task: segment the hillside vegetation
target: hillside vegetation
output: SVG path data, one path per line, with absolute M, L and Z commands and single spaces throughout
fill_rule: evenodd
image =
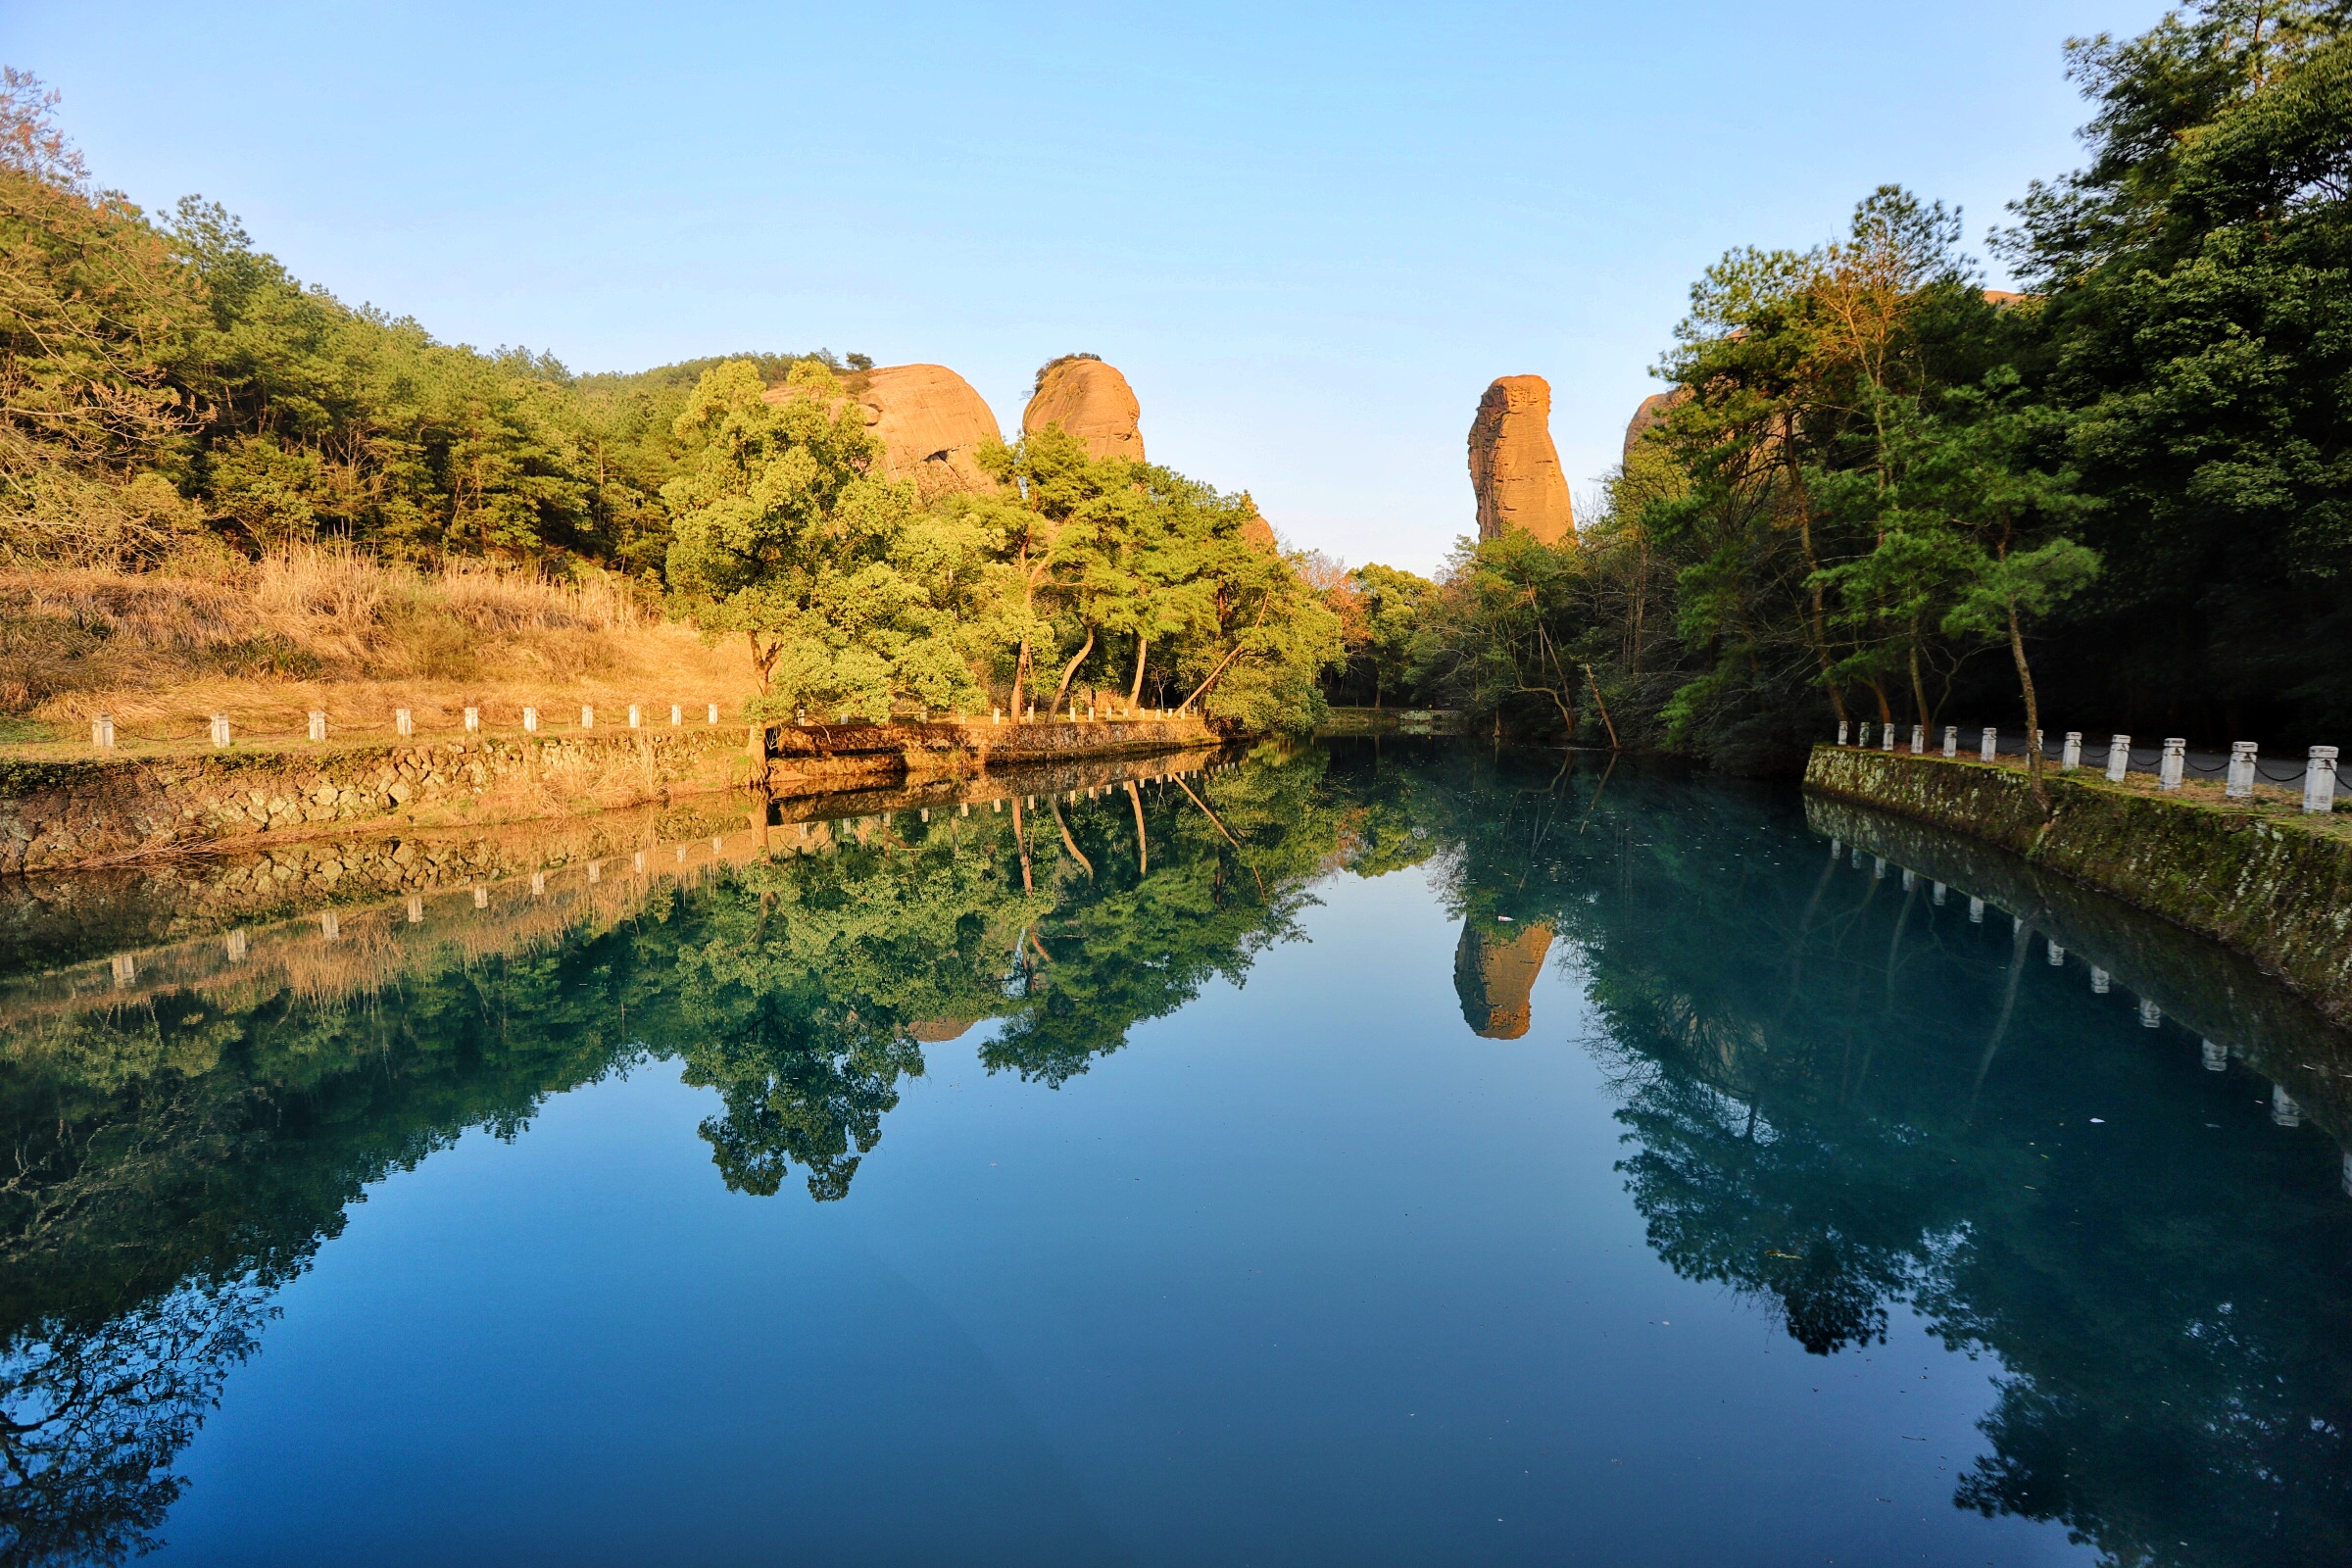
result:
M 1841 719 L 1935 730 L 1945 721 L 2262 742 L 2267 753 L 2317 741 L 2352 745 L 2352 11 L 2339 3 L 2205 0 L 2133 38 L 2070 43 L 2071 73 L 2093 105 L 2082 171 L 2026 191 L 1993 242 L 2028 287 L 1994 294 L 1961 245 L 1961 216 L 1893 186 L 1864 198 L 1846 234 L 1804 252 L 1740 248 L 1706 270 L 1658 370 L 1673 387 L 1664 419 L 1634 442 L 1581 536 L 1549 549 L 1518 533 L 1459 550 L 1435 585 L 1393 572 L 1358 575 L 1347 686 L 1452 703 L 1524 732 L 1678 748 L 1739 769 L 1790 768 Z
M 549 355 L 441 343 L 417 323 L 298 282 L 220 207 L 191 196 L 161 217 L 94 184 L 37 80 L 12 69 L 0 76 L 0 706 L 20 736 L 45 734 L 101 710 L 172 726 L 214 712 L 447 708 L 465 702 L 726 701 L 731 713 L 881 717 L 909 710 L 1191 706 L 1249 730 L 1305 729 L 1323 710 L 1317 676 L 1340 658 L 1338 616 L 1290 562 L 1266 547 L 1253 503 L 1152 465 L 1092 458 L 1055 426 L 982 455 L 999 488 L 927 502 L 884 471 L 883 450 L 837 377 L 871 367 L 865 356 L 763 354 L 692 361 L 635 374 L 575 375 Z

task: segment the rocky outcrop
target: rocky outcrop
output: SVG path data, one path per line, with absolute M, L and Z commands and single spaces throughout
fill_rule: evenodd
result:
M 1034 435 L 1054 423 L 1079 440 L 1094 458 L 1146 462 L 1145 448 L 1138 424 L 1141 405 L 1123 375 L 1114 368 L 1096 359 L 1072 358 L 1054 363 L 1042 372 L 1037 389 L 1022 417 L 1023 433 Z
M 1642 400 L 1628 424 L 1624 438 L 1623 455 L 1629 459 L 1641 438 L 1650 430 L 1662 424 L 1673 410 L 1688 402 L 1691 394 L 1688 387 L 1678 386 L 1669 391 L 1650 395 Z
M 1241 539 L 1252 552 L 1264 558 L 1271 559 L 1281 554 L 1280 541 L 1271 524 L 1254 511 L 1241 528 Z
M 1466 1021 L 1474 1034 L 1489 1039 L 1516 1039 L 1525 1035 L 1532 1021 L 1531 994 L 1554 936 L 1549 925 L 1542 923 L 1489 925 L 1474 917 L 1465 922 L 1455 955 L 1454 983 Z
M 981 395 L 957 373 L 941 365 L 915 364 L 877 368 L 851 378 L 850 390 L 867 413 L 869 425 L 885 445 L 885 461 L 892 477 L 914 480 L 926 500 L 943 493 L 991 489 L 996 481 L 978 465 L 977 454 L 982 445 L 1003 440 L 998 420 Z
M 888 477 L 913 481 L 926 501 L 943 494 L 990 489 L 996 482 L 978 464 L 977 453 L 982 444 L 1003 439 L 996 416 L 975 388 L 948 367 L 912 363 L 857 372 L 843 379 L 843 390 L 859 408 L 866 424 L 884 444 L 883 468 Z M 795 394 L 781 385 L 762 394 L 767 402 L 781 402 Z
M 1557 543 L 1575 531 L 1570 496 L 1549 430 L 1550 388 L 1540 375 L 1498 377 L 1485 392 L 1468 437 L 1468 461 L 1476 498 L 1480 539 L 1492 541 L 1516 526 L 1544 543 Z

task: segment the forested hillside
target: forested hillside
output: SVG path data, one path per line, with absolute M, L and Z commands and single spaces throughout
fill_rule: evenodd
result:
M 2352 564 L 2352 474 L 2346 391 L 2352 354 L 2352 6 L 2207 0 L 2126 41 L 2104 36 L 2069 44 L 2070 72 L 2092 105 L 2083 169 L 2025 192 L 1992 241 L 2026 288 L 1992 293 L 1962 246 L 1961 215 L 1890 186 L 1862 200 L 1847 234 L 1807 251 L 1738 249 L 1706 271 L 1657 370 L 1675 389 L 1609 481 L 1603 514 L 1554 549 L 1518 534 L 1458 550 L 1437 585 L 1356 574 L 1361 591 L 1389 607 L 1409 599 L 1410 632 L 1354 630 L 1349 691 L 1379 662 L 1389 691 L 1458 705 L 1514 730 L 1675 748 L 1743 770 L 1787 768 L 1842 717 L 1935 728 L 1945 721 L 2262 740 L 2267 749 L 2352 737 L 2345 569 Z
M 1249 729 L 1304 729 L 1323 710 L 1316 677 L 1340 655 L 1336 615 L 1267 540 L 1248 494 L 1226 494 L 1156 466 L 1094 457 L 1053 425 L 986 453 L 980 489 L 928 499 L 885 470 L 883 448 L 838 378 L 872 368 L 864 355 L 755 354 L 694 361 L 634 374 L 574 375 L 550 355 L 445 344 L 416 322 L 297 281 L 219 206 L 192 197 L 157 216 L 95 184 L 37 80 L 11 69 L 0 82 L 0 699 L 62 722 L 96 677 L 90 644 L 138 634 L 89 574 L 201 573 L 242 580 L 262 560 L 318 546 L 427 567 L 479 560 L 543 577 L 620 576 L 642 601 L 739 648 L 765 692 L 753 710 L 884 715 L 907 708 L 1058 707 L 1082 692 L 1130 707 L 1195 706 Z M 248 660 L 226 674 L 265 680 Z

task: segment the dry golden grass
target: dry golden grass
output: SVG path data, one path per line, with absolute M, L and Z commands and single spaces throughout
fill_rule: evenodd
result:
M 199 569 L 136 574 L 83 569 L 0 574 L 0 738 L 86 749 L 90 718 L 111 712 L 124 748 L 202 745 L 211 713 L 227 713 L 237 743 L 303 739 L 311 710 L 327 712 L 330 739 L 392 738 L 394 710 L 411 709 L 418 735 L 461 731 L 464 708 L 480 707 L 486 729 L 518 729 L 523 706 L 537 707 L 548 731 L 576 730 L 582 705 L 596 708 L 598 729 L 625 726 L 628 704 L 644 706 L 648 724 L 666 727 L 671 703 L 699 721 L 712 701 L 730 717 L 757 684 L 743 648 L 714 646 L 638 604 L 625 581 L 603 575 L 565 582 L 469 562 L 422 571 L 333 549 L 298 549 L 256 563 L 206 564 Z

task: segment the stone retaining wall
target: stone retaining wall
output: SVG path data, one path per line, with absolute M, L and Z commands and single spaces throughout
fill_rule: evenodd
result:
M 1198 720 L 1020 724 L 966 722 L 803 726 L 777 725 L 555 736 L 466 736 L 442 740 L 172 756 L 0 761 L 0 874 L 98 865 L 165 854 L 249 846 L 257 836 L 285 840 L 378 830 L 477 826 L 654 803 L 759 783 L 784 796 L 886 785 L 912 778 L 972 775 L 988 767 L 1058 763 L 1099 757 L 1163 753 L 1215 743 L 1215 733 Z
M 1998 764 L 1823 746 L 1814 751 L 1804 779 L 1808 791 L 1862 803 L 1983 838 L 2052 870 L 2235 949 L 2311 1000 L 2332 1022 L 2352 1024 L 2352 839 L 2328 816 L 2305 817 L 2276 802 L 2230 804 L 2160 795 L 2079 772 L 2044 774 L 2052 811 L 2046 820 L 2033 800 L 2024 771 Z

